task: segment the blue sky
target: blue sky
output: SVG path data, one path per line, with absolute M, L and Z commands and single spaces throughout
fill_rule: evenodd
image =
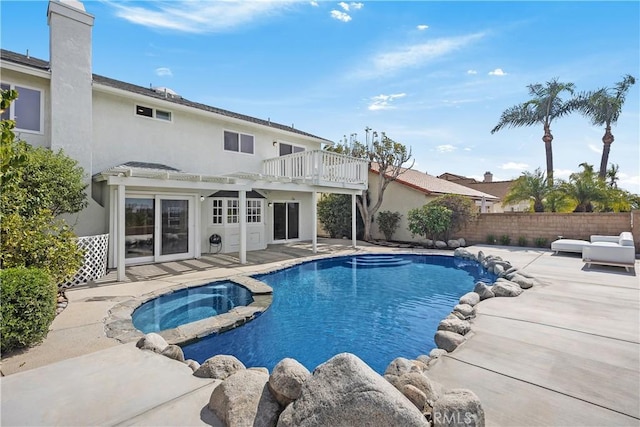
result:
M 485 171 L 492 171 L 495 181 L 516 178 L 525 170 L 546 169 L 541 126 L 507 129 L 491 134 L 503 110 L 528 99 L 527 85 L 557 78 L 562 82 L 574 82 L 578 91 L 612 86 L 628 73 L 640 79 L 640 2 L 494 2 L 368 1 L 364 2 L 302 1 L 85 1 L 86 10 L 96 17 L 93 35 L 94 73 L 144 86 L 166 86 L 191 100 L 290 125 L 336 142 L 356 132 L 361 140 L 367 125 L 412 148 L 416 169 L 436 175 L 446 172 L 481 178 Z M 1 1 L 1 48 L 48 60 L 47 2 L 40 1 Z M 591 126 L 588 120 L 576 113 L 552 124 L 555 177 L 564 179 L 584 161 L 599 167 L 603 129 Z M 621 187 L 640 194 L 640 80 L 630 90 L 621 116 L 613 131 L 615 140 L 608 160 L 620 166 Z

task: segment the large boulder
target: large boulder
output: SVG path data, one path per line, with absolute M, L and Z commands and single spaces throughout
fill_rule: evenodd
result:
M 477 282 L 474 288 L 474 292 L 478 294 L 480 298 L 481 301 L 489 298 L 493 298 L 495 296 L 491 288 L 482 282 Z
M 459 248 L 460 246 L 460 242 L 456 239 L 452 239 L 447 241 L 447 244 L 449 248 Z
M 303 384 L 301 396 L 287 407 L 280 416 L 277 427 L 298 426 L 317 426 L 348 427 L 364 425 L 373 426 L 428 426 L 429 424 L 420 411 L 399 391 L 356 356 L 349 353 L 340 353 L 316 368 L 311 377 Z
M 475 316 L 476 312 L 475 308 L 472 306 L 468 304 L 458 304 L 453 308 L 453 313 L 458 313 L 462 315 L 463 320 L 467 320 L 472 318 Z
M 208 359 L 194 372 L 194 376 L 202 378 L 225 379 L 238 371 L 246 369 L 243 363 L 233 356 L 229 355 L 217 355 Z
M 441 330 L 436 332 L 434 340 L 438 348 L 444 349 L 448 352 L 452 352 L 461 344 L 465 341 L 465 337 L 462 335 L 454 332 L 448 331 L 443 331 Z
M 484 411 L 478 398 L 472 391 L 465 389 L 452 389 L 444 394 L 441 398 L 436 401 L 433 408 L 432 419 L 434 427 L 485 427 L 485 421 Z
M 494 284 L 492 288 L 493 293 L 497 297 L 513 297 L 518 296 L 524 291 L 518 284 L 502 279 L 498 279 Z
M 406 373 L 413 372 L 421 372 L 425 369 L 424 363 L 417 360 L 411 360 L 401 357 L 396 357 L 387 367 L 384 374 L 385 376 L 390 375 L 396 376 L 400 376 Z
M 177 345 L 169 345 L 160 353 L 163 355 L 167 357 L 181 362 L 185 362 L 184 354 L 182 348 Z
M 281 405 L 285 406 L 300 397 L 302 386 L 312 375 L 307 368 L 294 359 L 286 358 L 280 361 L 273 369 L 268 382 L 269 388 L 276 399 Z
M 519 274 L 514 274 L 509 280 L 517 284 L 523 289 L 528 289 L 534 286 L 535 280 L 524 276 L 523 276 Z
M 156 333 L 148 333 L 137 341 L 136 346 L 141 349 L 145 350 L 149 350 L 153 351 L 157 353 L 162 353 L 169 345 L 163 337 Z
M 435 247 L 438 249 L 446 249 L 447 247 L 447 243 L 443 241 L 435 241 Z
M 276 425 L 281 410 L 279 404 L 268 388 L 269 375 L 263 372 L 245 369 L 231 375 L 214 389 L 210 397 L 209 408 L 226 426 L 239 426 L 270 427 Z
M 467 321 L 455 318 L 444 318 L 439 324 L 437 330 L 449 331 L 457 333 L 461 335 L 465 335 L 469 332 L 471 328 L 471 324 Z

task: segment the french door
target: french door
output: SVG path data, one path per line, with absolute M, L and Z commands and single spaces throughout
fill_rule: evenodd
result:
M 127 195 L 125 202 L 125 259 L 128 264 L 151 262 L 158 262 L 189 258 L 194 255 L 194 210 L 195 198 L 186 196 L 148 195 Z
M 279 241 L 293 240 L 299 238 L 299 202 L 273 202 L 273 241 Z

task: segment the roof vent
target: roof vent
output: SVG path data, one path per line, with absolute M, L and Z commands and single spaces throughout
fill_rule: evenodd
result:
M 181 98 L 181 97 L 178 93 L 171 89 L 166 87 L 156 87 L 152 89 L 157 93 L 162 95 L 166 98 Z

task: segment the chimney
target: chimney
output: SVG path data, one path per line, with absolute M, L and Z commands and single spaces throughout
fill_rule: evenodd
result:
M 488 171 L 484 173 L 484 180 L 483 182 L 487 183 L 491 183 L 493 178 L 492 172 Z
M 83 4 L 76 0 L 50 0 L 47 12 L 49 28 L 51 82 L 50 86 L 51 148 L 54 152 L 61 149 L 69 156 L 75 159 L 84 170 L 87 183 L 91 181 L 92 169 L 92 30 L 94 17 L 86 12 Z

